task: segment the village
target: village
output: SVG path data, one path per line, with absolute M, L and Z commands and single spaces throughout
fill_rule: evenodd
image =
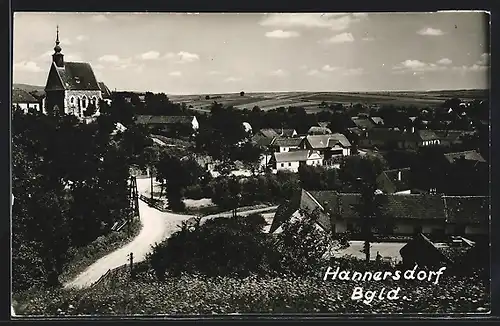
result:
M 403 283 L 403 291 L 419 302 L 387 307 L 381 300 L 375 310 L 443 312 L 484 312 L 490 309 L 485 285 L 489 280 L 490 201 L 489 102 L 485 96 L 457 92 L 429 105 L 406 105 L 375 103 L 360 95 L 353 101 L 336 101 L 323 93 L 316 111 L 292 103 L 266 110 L 257 106 L 262 96 L 243 91 L 224 95 L 171 96 L 161 93 L 112 90 L 113 86 L 97 79 L 90 62 L 65 61 L 58 29 L 45 87 L 37 89 L 15 84 L 12 89 L 13 151 L 18 151 L 13 161 L 13 250 L 21 256 L 13 256 L 13 279 L 19 271 L 13 306 L 16 316 L 45 314 L 62 315 L 101 313 L 176 313 L 166 310 L 189 299 L 167 299 L 153 308 L 131 311 L 107 300 L 89 303 L 69 290 L 85 293 L 117 293 L 126 288 L 137 287 L 136 299 L 153 295 L 148 286 L 158 281 L 165 299 L 174 283 L 184 284 L 191 270 L 204 277 L 224 277 L 221 287 L 239 287 L 240 277 L 277 278 L 281 288 L 286 288 L 282 274 L 302 278 L 308 287 L 321 281 L 326 269 L 342 268 L 403 270 L 417 265 L 425 269 L 447 270 L 442 277 L 444 284 L 466 284 L 475 280 L 467 294 L 475 301 L 461 304 L 453 297 L 463 289 L 449 289 L 447 303 L 426 309 L 417 284 Z M 339 297 L 315 306 L 308 294 L 299 295 L 305 306 L 292 305 L 293 295 L 269 310 L 273 312 L 294 311 L 362 312 L 366 307 L 361 300 L 344 304 L 352 290 L 332 281 L 318 289 Z M 261 302 L 215 304 L 183 306 L 174 309 L 179 313 L 219 313 L 259 311 L 275 304 L 271 295 Z M 33 302 L 52 301 L 54 297 L 29 297 L 24 280 L 67 291 L 61 304 L 46 304 L 38 308 Z M 28 268 L 20 253 L 31 257 L 33 266 L 46 266 L 42 274 Z M 200 102 L 207 103 L 203 110 L 194 107 Z M 22 243 L 40 243 L 30 249 Z M 37 230 L 43 219 L 51 222 Z M 186 292 L 179 284 L 175 291 Z M 50 232 L 59 236 L 45 238 Z

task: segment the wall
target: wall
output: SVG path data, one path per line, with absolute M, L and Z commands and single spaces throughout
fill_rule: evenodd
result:
M 78 90 L 66 90 L 65 93 L 65 99 L 64 103 L 65 111 L 68 115 L 72 113 L 76 115 L 81 117 L 86 108 L 86 106 L 79 106 L 83 103 L 81 101 L 86 95 L 87 99 L 87 105 L 88 105 L 93 98 L 97 98 L 97 100 L 102 99 L 101 90 L 84 90 L 86 91 Z M 74 99 L 73 105 L 70 101 L 73 97 Z M 99 106 L 99 101 L 97 101 L 96 105 Z
M 193 117 L 192 126 L 193 130 L 198 130 L 199 128 L 199 123 L 197 119 L 195 118 L 197 117 Z
M 287 171 L 298 172 L 299 166 L 300 165 L 298 161 L 294 161 L 296 162 L 286 162 L 276 163 L 276 169 L 279 171 Z M 283 164 L 284 166 L 281 165 Z

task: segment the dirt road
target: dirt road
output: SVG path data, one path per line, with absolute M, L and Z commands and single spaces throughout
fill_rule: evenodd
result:
M 154 244 L 162 241 L 176 231 L 181 222 L 192 217 L 188 215 L 182 215 L 162 212 L 151 207 L 142 201 L 139 201 L 139 211 L 142 224 L 142 228 L 138 236 L 125 246 L 117 250 L 98 260 L 70 282 L 64 285 L 65 288 L 74 287 L 78 288 L 90 286 L 109 270 L 127 264 L 128 260 L 129 254 L 133 253 L 135 263 L 144 260 Z M 144 193 L 150 183 L 150 179 L 137 179 L 139 193 Z

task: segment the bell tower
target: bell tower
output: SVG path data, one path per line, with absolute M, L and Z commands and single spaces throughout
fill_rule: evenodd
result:
M 64 67 L 64 56 L 61 52 L 62 50 L 60 46 L 58 45 L 60 44 L 59 37 L 59 30 L 57 25 L 56 36 L 56 40 L 54 50 L 55 51 L 53 55 L 52 54 L 53 62 L 54 62 L 56 66 L 61 68 Z

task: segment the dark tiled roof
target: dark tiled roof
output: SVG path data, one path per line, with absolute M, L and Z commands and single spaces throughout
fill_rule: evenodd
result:
M 368 136 L 367 138 L 372 140 L 387 141 L 397 141 L 401 139 L 402 137 L 402 132 L 399 130 L 395 130 L 387 128 L 374 128 L 369 131 L 368 132 Z
M 381 175 L 377 179 L 378 185 L 385 189 L 380 189 L 388 193 L 400 192 L 401 191 L 410 190 L 410 186 L 411 168 L 404 168 L 402 169 L 395 169 L 383 171 Z M 401 180 L 399 180 L 399 176 L 401 176 Z
M 252 142 L 256 143 L 257 145 L 264 146 L 269 146 L 274 141 L 275 137 L 266 137 L 261 134 L 257 133 L 252 138 Z
M 141 124 L 191 124 L 193 120 L 193 116 L 161 116 L 141 115 L 137 115 L 136 118 L 136 123 Z
M 444 196 L 443 198 L 447 213 L 447 221 L 452 222 L 471 221 L 478 223 L 489 223 L 490 207 L 489 198 L 484 196 Z
M 374 127 L 374 123 L 368 119 L 364 118 L 360 118 L 354 117 L 352 120 L 356 126 L 360 128 L 361 129 L 371 129 Z
M 12 92 L 12 102 L 13 104 L 20 103 L 39 103 L 39 101 L 34 97 L 26 91 L 21 89 L 13 89 Z
M 486 161 L 477 150 L 471 150 L 469 151 L 450 153 L 448 153 L 444 154 L 445 157 L 451 164 L 462 157 L 470 161 L 475 161 L 485 163 Z
M 100 88 L 93 71 L 91 66 L 89 63 L 71 62 L 65 62 L 63 68 L 56 67 L 57 72 L 61 78 L 63 86 L 68 90 L 100 90 Z
M 110 99 L 111 97 L 111 92 L 107 86 L 106 86 L 104 82 L 98 82 L 99 87 L 101 91 L 102 97 L 104 99 Z
M 271 138 L 279 136 L 279 134 L 273 129 L 261 129 L 260 128 L 259 133 L 266 137 Z
M 294 151 L 284 152 L 278 153 L 274 153 L 274 155 L 276 162 L 280 163 L 281 162 L 289 162 L 306 161 L 310 155 L 309 150 L 298 150 Z
M 285 129 L 279 130 L 281 129 L 275 129 L 275 132 L 279 134 L 280 136 L 285 137 L 293 137 L 295 133 L 296 135 L 296 130 L 294 129 Z
M 273 146 L 288 147 L 290 147 L 299 146 L 302 140 L 302 138 L 297 137 L 295 138 L 274 138 L 273 142 L 272 143 Z
M 317 149 L 330 148 L 335 146 L 336 144 L 340 144 L 341 146 L 346 148 L 351 146 L 351 145 L 347 138 L 343 134 L 335 133 L 337 134 L 317 135 L 309 135 L 304 138 L 310 144 L 313 149 Z
M 313 135 L 321 135 L 330 134 L 332 133 L 330 129 L 325 127 L 316 126 L 312 126 L 308 131 L 308 134 Z
M 430 130 L 419 130 L 417 133 L 421 140 L 425 141 L 430 140 L 436 140 L 440 138 L 432 131 Z
M 301 195 L 301 191 L 295 191 L 290 199 L 279 205 L 273 219 L 272 224 L 268 233 L 272 233 L 280 227 L 285 221 L 289 220 L 293 213 L 299 209 L 300 207 Z

